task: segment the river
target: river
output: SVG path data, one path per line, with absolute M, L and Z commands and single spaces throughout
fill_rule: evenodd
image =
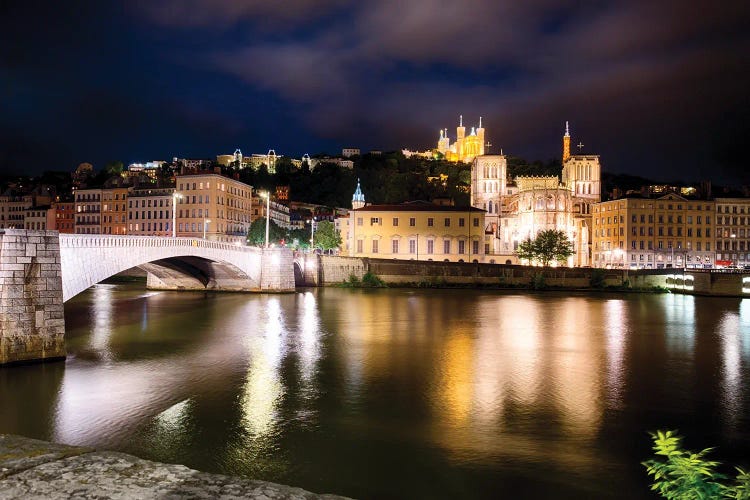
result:
M 649 431 L 678 428 L 690 449 L 718 446 L 713 456 L 726 463 L 750 465 L 750 300 L 666 295 L 394 289 L 316 289 L 281 295 L 148 291 L 140 284 L 99 284 L 65 304 L 68 359 L 64 362 L 0 369 L 0 432 L 127 452 L 147 459 L 180 464 L 206 471 L 240 475 L 360 498 L 651 498 L 642 461 L 650 457 Z

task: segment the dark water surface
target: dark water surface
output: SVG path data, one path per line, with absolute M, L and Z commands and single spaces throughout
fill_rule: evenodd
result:
M 649 498 L 648 481 L 639 462 L 650 456 L 649 430 L 679 428 L 691 449 L 717 445 L 716 458 L 728 463 L 750 465 L 750 301 L 673 295 L 536 294 L 464 290 L 374 290 L 320 289 L 285 295 L 215 294 L 146 291 L 142 286 L 100 284 L 65 304 L 69 358 L 63 363 L 0 369 L 0 432 L 128 452 L 147 459 L 184 464 L 194 468 L 292 484 L 314 491 L 368 498 Z

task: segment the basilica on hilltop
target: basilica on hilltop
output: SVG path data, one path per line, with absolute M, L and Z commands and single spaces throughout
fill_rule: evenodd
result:
M 574 244 L 575 254 L 569 259 L 568 266 L 591 266 L 591 246 L 592 226 L 591 205 L 601 200 L 601 169 L 598 155 L 570 155 L 570 134 L 567 121 L 562 152 L 562 178 L 555 176 L 521 176 L 511 180 L 507 179 L 507 158 L 503 155 L 477 155 L 473 160 L 471 174 L 471 206 L 486 210 L 485 223 L 485 253 L 487 261 L 499 263 L 518 262 L 515 252 L 520 242 L 548 229 L 562 230 Z
M 447 161 L 471 163 L 478 156 L 485 154 L 485 130 L 482 125 L 482 119 L 480 116 L 478 128 L 472 127 L 468 137 L 466 134 L 466 127 L 463 126 L 463 118 L 461 114 L 459 121 L 459 125 L 456 129 L 456 138 L 455 142 L 451 144 L 448 134 L 448 129 L 441 129 L 437 147 L 437 151 L 442 154 Z

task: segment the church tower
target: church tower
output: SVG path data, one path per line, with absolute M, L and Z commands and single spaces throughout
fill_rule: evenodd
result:
M 358 209 L 364 207 L 365 203 L 365 199 L 364 195 L 361 190 L 360 185 L 360 180 L 358 179 L 357 186 L 352 199 L 352 209 Z
M 456 148 L 455 152 L 460 162 L 464 156 L 464 142 L 466 129 L 463 125 L 462 115 L 460 114 L 459 125 L 456 129 L 457 136 L 455 144 Z
M 567 120 L 566 122 L 565 129 L 565 133 L 563 137 L 563 144 L 562 163 L 563 165 L 567 162 L 570 157 L 570 140 L 569 125 Z

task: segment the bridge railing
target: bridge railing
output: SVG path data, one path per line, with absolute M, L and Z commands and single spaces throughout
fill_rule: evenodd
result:
M 76 248 L 76 247 L 97 248 L 155 247 L 166 248 L 184 248 L 188 247 L 236 251 L 252 253 L 259 253 L 262 249 L 234 243 L 221 242 L 197 238 L 175 237 L 132 236 L 102 235 L 86 235 L 60 234 L 60 241 L 61 247 Z

